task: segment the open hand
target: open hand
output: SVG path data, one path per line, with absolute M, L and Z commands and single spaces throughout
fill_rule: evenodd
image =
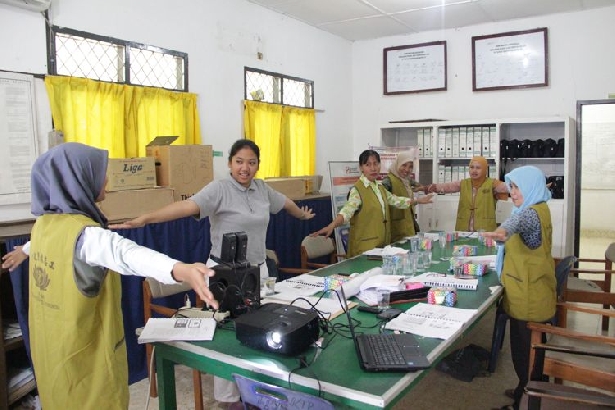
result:
M 18 267 L 24 260 L 29 256 L 22 251 L 22 246 L 15 246 L 13 250 L 9 252 L 2 257 L 2 268 L 9 269 L 7 270 L 12 271 Z
M 188 283 L 198 296 L 202 300 L 208 305 L 218 310 L 219 304 L 215 299 L 208 286 L 208 282 L 207 278 L 214 276 L 215 272 L 202 263 L 187 264 L 179 262 L 173 266 L 173 275 L 176 280 L 181 282 Z
M 305 205 L 300 208 L 302 212 L 302 216 L 300 219 L 304 220 L 308 220 L 313 218 L 315 215 L 313 212 L 313 210 L 307 206 L 306 207 Z

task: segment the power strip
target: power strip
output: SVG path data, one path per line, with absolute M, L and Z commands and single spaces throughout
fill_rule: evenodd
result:
M 176 314 L 176 317 L 202 318 L 214 318 L 218 322 L 222 321 L 230 316 L 230 312 L 226 311 L 224 312 L 209 310 L 205 310 L 198 308 L 180 308 Z

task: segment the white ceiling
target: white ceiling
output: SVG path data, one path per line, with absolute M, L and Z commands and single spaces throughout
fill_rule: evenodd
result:
M 419 32 L 464 27 L 478 24 L 559 13 L 572 12 L 615 5 L 615 0 L 247 0 L 351 41 L 364 40 L 388 36 L 410 34 Z

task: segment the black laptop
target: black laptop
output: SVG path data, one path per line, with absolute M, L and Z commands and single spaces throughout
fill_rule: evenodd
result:
M 340 288 L 340 293 L 343 300 L 345 310 L 352 339 L 353 339 L 361 367 L 365 370 L 371 372 L 389 371 L 408 372 L 412 372 L 430 367 L 430 363 L 427 358 L 422 352 L 415 337 L 411 334 L 362 334 L 356 335 L 354 325 L 348 307 L 346 297 L 342 286 Z

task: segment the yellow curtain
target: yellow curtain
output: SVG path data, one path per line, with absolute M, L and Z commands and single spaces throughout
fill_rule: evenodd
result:
M 130 156 L 145 156 L 145 146 L 157 136 L 176 136 L 180 137 L 173 143 L 178 145 L 201 144 L 200 127 L 197 106 L 197 94 L 176 92 L 156 88 L 130 87 L 132 99 L 127 116 L 127 140 L 130 144 L 127 150 Z
M 281 176 L 280 171 L 281 154 L 280 145 L 280 137 L 282 118 L 282 105 L 263 103 L 256 101 L 244 101 L 244 126 L 246 138 L 253 141 L 259 146 L 261 162 L 257 176 L 258 178 L 275 177 Z
M 283 120 L 282 124 L 281 145 L 282 156 L 285 160 L 281 162 L 283 175 L 292 176 L 314 175 L 315 169 L 315 111 L 311 109 L 284 106 L 282 116 Z
M 111 157 L 125 157 L 125 148 L 124 107 L 124 85 L 110 83 L 98 82 L 82 78 L 46 76 L 45 83 L 50 102 L 55 129 L 63 132 L 65 141 L 70 142 L 79 142 L 96 147 L 109 150 Z
M 257 177 L 262 178 L 284 176 L 295 176 L 312 175 L 315 171 L 315 114 L 314 110 L 250 101 L 244 101 L 244 128 L 246 138 L 255 142 L 261 150 L 261 165 Z
M 201 140 L 196 98 L 196 94 L 175 92 L 160 89 L 101 82 L 82 78 L 46 76 L 45 82 L 50 102 L 55 129 L 63 132 L 66 141 L 78 142 L 108 150 L 111 158 L 124 158 L 145 156 L 145 147 L 156 135 L 179 135 L 177 143 L 184 144 L 199 144 Z

